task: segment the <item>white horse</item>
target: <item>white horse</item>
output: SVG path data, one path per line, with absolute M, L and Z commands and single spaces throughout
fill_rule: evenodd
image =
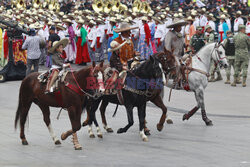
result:
M 188 76 L 188 81 L 190 89 L 191 92 L 192 90 L 195 94 L 195 97 L 197 102 L 197 106 L 196 106 L 190 111 L 186 114 L 183 115 L 183 121 L 188 119 L 200 108 L 201 108 L 202 118 L 203 120 L 208 126 L 213 125 L 211 120 L 207 117 L 205 109 L 204 98 L 204 91 L 207 86 L 208 83 L 207 76 L 209 74 L 211 62 L 212 59 L 222 67 L 227 68 L 228 64 L 225 53 L 224 47 L 221 45 L 217 43 L 210 43 L 212 44 L 208 44 L 201 49 L 197 54 L 192 57 L 192 68 L 194 68 L 195 69 L 191 71 Z M 171 81 L 170 83 L 169 81 L 167 87 L 172 87 Z

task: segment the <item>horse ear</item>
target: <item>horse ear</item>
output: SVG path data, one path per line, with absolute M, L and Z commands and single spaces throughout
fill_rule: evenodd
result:
M 104 64 L 104 61 L 102 61 L 99 66 L 102 68 Z
M 92 62 L 92 67 L 95 67 L 96 65 L 95 61 Z
M 150 61 L 154 63 L 154 61 L 155 61 L 153 56 L 150 56 Z

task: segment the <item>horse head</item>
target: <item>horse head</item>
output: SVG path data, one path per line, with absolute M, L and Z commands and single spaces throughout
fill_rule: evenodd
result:
M 153 56 L 156 57 L 159 61 L 162 67 L 163 72 L 166 76 L 167 75 L 169 74 L 173 76 L 176 75 L 177 71 L 176 73 L 177 62 L 175 57 L 169 52 L 160 52 L 162 53 L 158 53 Z
M 101 96 L 101 93 L 104 93 L 105 89 L 104 86 L 103 77 L 104 69 L 104 65 L 103 65 L 104 63 L 102 62 L 98 65 L 96 65 L 96 64 L 93 60 L 92 65 L 91 75 L 95 81 L 95 89 L 94 89 L 97 94 L 98 92 Z
M 225 53 L 225 49 L 223 45 L 220 43 L 215 43 L 215 45 L 212 53 L 212 57 L 214 61 L 218 64 L 219 64 L 220 68 L 224 67 L 225 68 L 229 67 L 228 66 L 228 64 Z

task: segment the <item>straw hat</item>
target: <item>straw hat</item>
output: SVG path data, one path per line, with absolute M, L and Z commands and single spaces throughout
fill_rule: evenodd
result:
M 139 28 L 137 27 L 129 27 L 131 26 L 127 23 L 123 22 L 122 24 L 121 22 L 120 28 L 117 28 L 113 30 L 117 33 L 118 33 L 126 31 L 130 31 L 131 30 Z
M 227 19 L 226 15 L 222 14 L 219 18 L 220 19 Z
M 82 24 L 86 23 L 85 22 L 81 17 L 77 22 L 77 23 Z
M 187 22 L 183 20 L 178 19 L 174 19 L 173 23 L 168 25 L 166 28 L 173 28 L 177 26 L 183 26 L 187 24 Z
M 142 16 L 141 19 L 143 21 L 148 21 L 148 18 L 146 16 Z
M 116 19 L 113 17 L 112 17 L 108 20 L 111 22 L 116 22 Z
M 66 28 L 62 26 L 64 25 L 60 24 L 57 24 L 56 27 L 57 30 L 66 30 Z
M 72 20 L 68 19 L 64 19 L 66 20 L 63 20 L 63 22 L 70 23 L 72 24 Z
M 57 18 L 52 22 L 57 23 L 61 23 L 61 21 Z
M 160 17 L 152 17 L 152 19 L 158 22 L 160 23 L 158 24 L 163 24 L 163 22 L 162 22 Z
M 52 47 L 49 49 L 49 53 L 54 53 L 57 47 L 58 48 L 61 44 L 63 47 L 64 48 L 65 48 L 69 42 L 70 41 L 66 38 L 63 39 L 59 41 L 56 41 L 54 42 Z
M 190 21 L 194 21 L 194 20 L 191 16 L 187 16 L 189 17 L 185 20 Z

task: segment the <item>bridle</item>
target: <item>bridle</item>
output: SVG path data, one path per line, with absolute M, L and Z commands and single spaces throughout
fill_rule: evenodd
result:
M 166 68 L 166 65 L 163 69 L 162 67 L 162 70 L 165 75 L 167 75 L 172 71 L 177 68 L 176 65 L 176 64 L 170 67 L 168 64 L 167 57 L 166 55 L 165 57 L 165 53 L 162 57 L 158 58 L 160 61 L 161 63 L 163 61 L 165 66 L 166 64 L 167 66 Z
M 212 55 L 214 51 L 216 51 L 214 52 L 218 55 L 216 55 L 217 59 L 216 62 L 214 59 L 215 63 L 216 64 L 220 64 L 221 67 L 222 65 L 222 60 L 226 58 L 226 56 L 222 57 L 221 56 L 222 52 L 218 50 L 221 45 L 224 49 L 225 49 L 223 45 L 221 43 L 217 44 L 219 43 L 216 43 L 211 53 Z

